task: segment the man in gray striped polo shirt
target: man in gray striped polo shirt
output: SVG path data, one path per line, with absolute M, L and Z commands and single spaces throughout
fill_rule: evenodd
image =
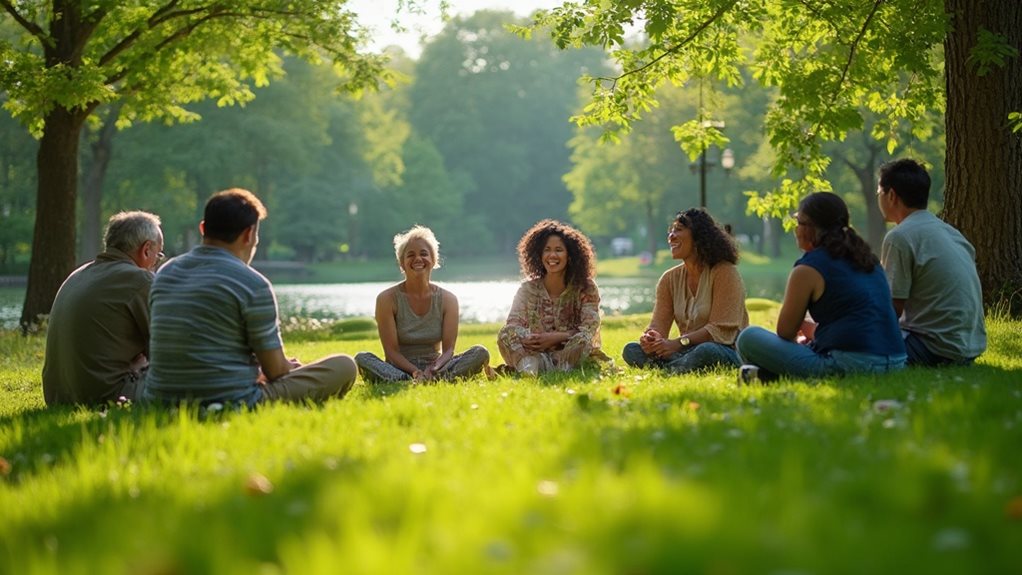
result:
M 204 219 L 199 226 L 203 244 L 163 265 L 153 282 L 150 298 L 151 327 L 150 366 L 143 392 L 143 400 L 166 403 L 194 401 L 204 405 L 215 402 L 253 405 L 274 400 L 297 402 L 307 399 L 321 401 L 331 397 L 341 397 L 352 387 L 358 371 L 350 355 L 333 355 L 303 366 L 285 356 L 281 338 L 276 299 L 269 280 L 249 266 L 259 240 L 259 222 L 267 216 L 263 204 L 249 191 L 235 188 L 215 193 L 205 205 Z

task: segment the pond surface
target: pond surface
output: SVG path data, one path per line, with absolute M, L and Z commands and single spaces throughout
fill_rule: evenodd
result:
M 334 319 L 374 315 L 376 296 L 394 282 L 368 282 L 339 284 L 287 284 L 274 286 L 282 320 L 295 316 L 322 319 Z M 458 298 L 462 321 L 468 323 L 500 322 L 505 320 L 519 285 L 519 281 L 469 281 L 465 282 L 435 282 L 454 293 Z M 605 314 L 621 314 L 651 312 L 652 308 L 655 281 L 644 279 L 624 279 L 608 278 L 599 281 L 602 308 Z M 24 287 L 0 287 L 0 325 L 11 330 L 17 326 L 24 297 Z
M 281 317 L 301 316 L 322 319 L 333 319 L 358 316 L 374 316 L 376 295 L 394 282 L 371 282 L 354 284 L 287 285 L 275 286 Z M 458 298 L 462 322 L 479 323 L 501 322 L 505 320 L 520 282 L 516 281 L 470 281 L 466 282 L 435 282 L 439 285 L 453 292 Z M 601 306 L 605 314 L 622 314 L 650 312 L 653 306 L 654 285 L 645 279 L 614 279 L 600 280 Z

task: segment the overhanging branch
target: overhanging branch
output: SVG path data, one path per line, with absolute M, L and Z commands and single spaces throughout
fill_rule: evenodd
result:
M 849 48 L 848 57 L 842 71 L 841 76 L 835 89 L 835 96 L 840 92 L 847 77 L 858 47 L 869 27 L 869 25 L 876 14 L 880 6 L 886 0 L 875 0 L 874 4 L 870 12 Z
M 10 14 L 19 25 L 42 42 L 45 46 L 47 36 L 43 29 L 19 13 L 9 0 L 0 0 L 0 4 L 6 12 Z
M 738 0 L 732 0 L 730 3 L 723 5 L 708 19 L 700 24 L 690 35 L 673 46 L 668 48 L 660 55 L 640 67 L 627 71 L 615 77 L 600 77 L 599 80 L 610 80 L 615 83 L 625 77 L 630 75 L 639 73 L 650 67 L 655 65 L 663 59 L 677 52 L 691 42 L 711 25 L 732 9 Z

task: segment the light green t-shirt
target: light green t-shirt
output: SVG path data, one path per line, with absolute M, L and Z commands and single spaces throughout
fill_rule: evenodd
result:
M 881 261 L 891 287 L 892 298 L 906 300 L 900 323 L 903 330 L 916 334 L 934 354 L 956 361 L 974 359 L 985 351 L 986 343 L 981 286 L 975 263 L 975 249 L 960 232 L 928 211 L 918 209 L 887 233 L 882 246 Z

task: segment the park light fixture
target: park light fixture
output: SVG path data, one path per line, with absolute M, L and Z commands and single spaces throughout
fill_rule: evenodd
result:
M 699 173 L 699 187 L 700 207 L 706 208 L 707 204 L 706 197 L 706 173 L 718 164 L 715 159 L 707 157 L 707 149 L 704 145 L 700 154 L 698 161 L 690 164 L 690 169 L 693 174 Z M 733 152 L 730 148 L 726 148 L 721 153 L 719 166 L 729 175 L 731 171 L 735 166 L 735 157 Z M 713 121 L 709 120 L 704 120 L 699 124 L 704 128 L 715 128 L 721 130 L 725 127 L 725 122 L 717 120 Z

